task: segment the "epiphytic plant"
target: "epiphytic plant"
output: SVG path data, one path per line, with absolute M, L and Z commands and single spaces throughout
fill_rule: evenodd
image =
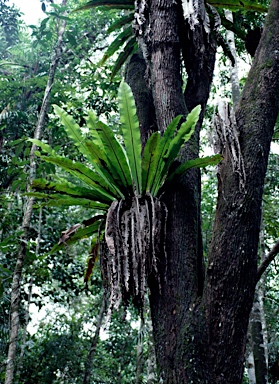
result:
M 102 273 L 105 288 L 110 296 L 110 310 L 118 307 L 121 301 L 126 306 L 131 298 L 136 307 L 142 310 L 147 279 L 153 276 L 160 286 L 159 259 L 165 255 L 165 229 L 167 217 L 167 208 L 160 198 L 168 184 L 176 179 L 189 168 L 205 166 L 209 164 L 217 164 L 221 159 L 220 155 L 186 161 L 171 172 L 171 166 L 177 157 L 181 147 L 191 137 L 200 113 L 200 105 L 193 109 L 187 117 L 186 121 L 181 123 L 182 116 L 177 116 L 169 125 L 162 135 L 158 132 L 153 133 L 148 140 L 143 151 L 140 136 L 139 124 L 136 113 L 136 107 L 131 89 L 126 83 L 122 82 L 119 89 L 119 107 L 123 145 L 117 138 L 111 129 L 105 124 L 97 120 L 93 112 L 88 113 L 87 122 L 90 138 L 84 136 L 80 128 L 71 117 L 61 108 L 54 106 L 54 111 L 58 115 L 68 134 L 88 162 L 85 164 L 57 155 L 55 151 L 46 144 L 36 140 L 30 140 L 41 148 L 47 155 L 37 154 L 42 160 L 57 165 L 78 179 L 78 184 L 73 184 L 66 181 L 50 181 L 43 179 L 38 179 L 33 182 L 33 188 L 45 192 L 32 192 L 28 194 L 46 200 L 45 204 L 50 206 L 67 205 L 78 205 L 90 208 L 96 213 L 94 217 L 70 228 L 63 233 L 59 243 L 54 250 L 90 235 L 95 235 L 86 277 L 88 280 L 99 250 Z

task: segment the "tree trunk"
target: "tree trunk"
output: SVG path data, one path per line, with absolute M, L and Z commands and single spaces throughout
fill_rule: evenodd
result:
M 144 365 L 144 355 L 143 357 L 144 350 L 144 346 L 143 344 L 145 329 L 146 328 L 144 319 L 142 317 L 140 320 L 140 325 L 138 333 L 137 350 L 136 369 L 136 377 L 135 384 L 141 384 L 143 383 Z
M 263 333 L 264 331 L 262 321 L 262 302 L 261 291 L 260 287 L 255 290 L 255 297 L 253 307 L 250 318 L 251 326 L 251 333 L 253 352 L 256 381 L 256 384 L 268 384 L 268 369 L 265 351 L 264 338 Z
M 25 352 L 27 335 L 27 329 L 29 321 L 30 313 L 30 306 L 32 298 L 33 282 L 34 280 L 32 276 L 29 281 L 28 290 L 28 296 L 27 305 L 25 311 L 25 321 L 22 339 L 21 340 L 21 349 L 17 368 L 16 377 L 17 383 L 21 373 L 23 362 L 23 360 Z M 41 206 L 39 212 L 38 231 L 36 241 L 36 247 L 35 251 L 36 259 L 39 255 L 42 229 L 42 208 Z
M 102 303 L 100 309 L 95 332 L 94 336 L 92 340 L 91 345 L 86 364 L 86 367 L 84 377 L 83 384 L 90 384 L 91 380 L 92 371 L 95 353 L 97 345 L 99 339 L 100 331 L 104 316 L 106 311 L 107 305 L 107 300 L 104 293 Z
M 30 197 L 27 200 L 23 218 L 22 229 L 23 232 L 21 236 L 19 248 L 12 284 L 10 315 L 10 337 L 6 369 L 5 384 L 12 384 L 14 380 L 14 375 L 19 326 L 19 313 L 20 301 L 21 279 L 28 241 L 28 236 L 31 220 L 34 201 L 34 198 Z M 40 139 L 42 134 L 45 119 L 49 106 L 50 96 L 51 90 L 54 80 L 55 73 L 62 53 L 62 39 L 66 24 L 65 20 L 63 20 L 58 34 L 57 44 L 51 61 L 49 74 L 41 109 L 35 131 L 34 136 L 35 139 Z M 27 187 L 27 191 L 30 191 L 30 186 L 36 174 L 35 151 L 37 147 L 33 144 L 31 148 L 30 154 L 29 183 Z M 65 6 L 68 0 L 62 0 L 62 5 Z
M 204 272 L 200 219 L 200 177 L 198 171 L 187 172 L 163 197 L 168 209 L 167 236 L 167 260 L 160 258 L 160 272 L 164 281 L 160 291 L 155 281 L 149 281 L 150 298 L 157 363 L 162 383 L 240 384 L 242 380 L 247 329 L 257 278 L 257 247 L 259 235 L 263 186 L 272 134 L 279 108 L 279 57 L 278 53 L 279 39 L 279 0 L 273 0 L 271 4 L 260 44 L 236 112 L 236 122 L 233 133 L 239 149 L 238 159 L 242 166 L 238 169 L 231 155 L 234 142 L 226 143 L 218 175 L 218 200 L 211 244 L 206 272 Z M 191 30 L 182 19 L 183 14 L 180 2 L 168 2 L 164 0 L 152 0 L 146 12 L 149 31 L 144 33 L 149 56 L 150 80 L 158 127 L 162 132 L 175 115 L 185 114 L 195 106 L 201 103 L 202 111 L 195 135 L 180 154 L 182 159 L 198 157 L 199 132 L 213 74 L 216 46 L 213 35 L 206 33 L 201 22 Z M 180 46 L 188 76 L 186 90 L 182 95 L 180 68 Z M 203 1 L 199 1 L 200 16 L 204 7 Z
M 225 149 L 224 160 L 220 168 L 219 181 L 219 193 L 206 279 L 207 283 L 204 299 L 208 328 L 210 365 L 212 366 L 211 381 L 215 383 L 241 383 L 243 371 L 243 362 L 249 313 L 252 306 L 257 274 L 257 253 L 261 216 L 261 206 L 264 180 L 273 131 L 279 108 L 279 57 L 278 53 L 279 33 L 279 1 L 272 1 L 270 7 L 260 43 L 236 112 L 237 130 L 243 163 L 245 164 L 245 174 L 239 174 L 234 171 L 233 161 Z M 241 188 L 241 178 L 246 184 Z
M 203 358 L 203 344 L 199 324 L 201 317 L 194 311 L 203 290 L 204 273 L 200 215 L 200 173 L 196 169 L 185 174 L 163 198 L 168 208 L 167 239 L 167 264 L 161 259 L 161 271 L 166 280 L 160 293 L 156 284 L 150 283 L 151 294 L 150 298 L 157 362 L 161 378 L 164 383 L 184 383 L 192 381 L 205 383 L 200 365 Z M 171 120 L 178 114 L 185 114 L 198 104 L 202 104 L 202 112 L 197 128 L 196 133 L 181 153 L 181 160 L 197 157 L 199 148 L 199 132 L 212 78 L 215 58 L 215 43 L 204 31 L 202 25 L 197 26 L 195 30 L 185 29 L 184 20 L 181 19 L 182 11 L 179 4 L 161 1 L 152 1 L 150 12 L 151 25 L 154 25 L 151 37 L 151 79 L 153 96 L 158 126 L 162 132 Z M 182 94 L 180 68 L 180 46 L 182 46 L 182 51 L 188 75 L 187 85 L 184 95 Z M 204 44 L 207 50 L 201 60 L 199 44 Z M 196 342 L 191 339 L 194 333 Z M 191 348 L 185 346 L 191 344 Z
M 256 286 L 253 307 L 250 316 L 250 321 L 251 341 L 254 359 L 254 364 L 256 380 L 256 384 L 268 384 L 268 357 L 267 338 L 267 334 L 265 316 L 264 309 L 265 283 L 265 275 L 263 275 L 261 279 Z M 262 222 L 260 234 L 260 259 L 262 263 L 265 258 L 264 230 L 263 220 L 262 218 Z

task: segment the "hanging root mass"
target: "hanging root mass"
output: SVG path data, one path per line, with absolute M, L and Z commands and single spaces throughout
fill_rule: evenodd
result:
M 144 197 L 133 197 L 129 204 L 126 200 L 116 201 L 113 202 L 108 212 L 105 233 L 105 241 L 102 245 L 101 250 L 101 265 L 102 273 L 105 289 L 110 299 L 110 303 L 109 314 L 114 309 L 118 308 L 121 301 L 125 308 L 131 300 L 136 307 L 142 312 L 144 303 L 144 297 L 148 279 L 154 279 L 160 288 L 160 265 L 159 260 L 165 256 L 165 239 L 167 210 L 165 204 L 158 199 L 148 195 Z

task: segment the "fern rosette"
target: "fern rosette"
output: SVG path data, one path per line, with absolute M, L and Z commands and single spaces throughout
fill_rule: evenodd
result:
M 86 163 L 77 162 L 56 154 L 54 150 L 46 144 L 37 140 L 31 140 L 48 155 L 37 154 L 41 159 L 65 170 L 77 179 L 76 184 L 64 181 L 50 181 L 43 179 L 38 179 L 33 182 L 33 188 L 37 190 L 28 194 L 45 200 L 44 204 L 51 206 L 69 205 L 77 205 L 89 208 L 99 213 L 89 219 L 75 225 L 64 232 L 59 242 L 51 251 L 56 251 L 65 244 L 70 244 L 82 238 L 90 236 L 94 237 L 93 245 L 85 280 L 89 279 L 100 247 L 100 260 L 104 284 L 110 296 L 110 310 L 118 307 L 121 301 L 126 306 L 131 299 L 138 308 L 142 309 L 147 280 L 153 275 L 160 286 L 159 259 L 165 254 L 164 242 L 167 213 L 166 205 L 160 200 L 160 196 L 166 187 L 188 169 L 195 167 L 203 167 L 209 164 L 216 164 L 222 159 L 219 155 L 187 161 L 170 173 L 171 166 L 176 159 L 182 146 L 191 137 L 200 113 L 200 105 L 193 109 L 181 124 L 182 116 L 177 116 L 169 125 L 162 135 L 158 132 L 153 133 L 147 141 L 143 152 L 135 103 L 132 92 L 128 84 L 122 82 L 119 89 L 119 107 L 123 144 L 119 142 L 115 134 L 106 124 L 97 120 L 92 112 L 88 112 L 87 123 L 90 139 L 83 135 L 81 129 L 71 116 L 58 106 L 54 106 L 54 111 L 60 119 L 67 133 L 87 161 Z

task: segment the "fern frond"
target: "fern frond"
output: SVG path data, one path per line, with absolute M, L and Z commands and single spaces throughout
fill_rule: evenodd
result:
M 113 198 L 109 198 L 98 192 L 98 190 L 75 185 L 71 183 L 65 181 L 62 183 L 57 182 L 49 181 L 45 179 L 35 179 L 32 183 L 32 188 L 38 190 L 45 190 L 52 191 L 71 196 L 76 197 L 80 197 L 88 199 L 94 201 L 98 201 L 105 204 L 111 204 Z
M 99 121 L 96 126 L 96 129 L 100 138 L 102 140 L 107 159 L 113 172 L 115 181 L 124 194 L 133 192 L 132 187 L 132 182 L 131 173 L 125 152 L 123 148 L 119 142 L 110 128 L 105 124 Z
M 74 12 L 80 11 L 101 6 L 110 8 L 111 9 L 134 9 L 134 2 L 130 0 L 92 0 L 74 10 Z
M 117 59 L 113 68 L 111 76 L 111 80 L 113 79 L 118 72 L 129 57 L 138 50 L 138 46 L 137 42 L 136 37 L 132 37 L 127 43 L 124 48 L 122 52 L 121 51 Z
M 100 137 L 99 136 L 97 129 L 97 126 L 98 120 L 96 116 L 92 111 L 88 111 L 88 113 L 85 119 L 87 123 L 87 127 L 89 130 L 90 140 L 91 140 L 99 147 L 101 151 L 104 151 L 104 148 L 103 143 Z
M 248 11 L 255 11 L 260 12 L 262 13 L 267 12 L 268 8 L 267 6 L 261 3 L 256 1 L 238 0 L 207 0 L 206 2 L 211 5 L 218 8 L 227 9 L 233 11 L 243 10 Z
M 42 205 L 51 207 L 70 206 L 82 206 L 86 208 L 94 209 L 103 211 L 107 211 L 109 207 L 109 204 L 105 204 L 94 201 L 84 198 L 70 196 L 56 193 L 50 194 L 35 192 L 29 192 L 24 194 L 27 196 L 34 197 L 41 199 L 45 199 L 47 201 L 42 203 Z
M 131 25 L 124 30 L 124 31 L 120 33 L 110 45 L 106 51 L 103 57 L 99 63 L 100 66 L 102 66 L 107 60 L 109 58 L 129 39 L 133 36 L 133 33 Z
M 116 30 L 121 29 L 124 25 L 131 24 L 134 19 L 134 13 L 131 13 L 122 17 L 114 23 L 108 28 L 107 33 L 109 34 L 116 31 Z
M 119 104 L 120 114 L 121 128 L 126 151 L 131 171 L 132 177 L 134 181 L 137 192 L 141 194 L 142 187 L 141 178 L 141 143 L 139 125 L 138 119 L 136 113 L 136 106 L 131 89 L 127 83 L 121 82 L 119 89 Z
M 156 196 L 167 175 L 168 172 L 171 165 L 178 155 L 181 147 L 185 142 L 189 140 L 191 136 L 194 131 L 196 123 L 198 120 L 201 108 L 201 106 L 199 105 L 193 109 L 188 115 L 186 121 L 182 123 L 176 134 L 172 140 L 168 142 L 168 147 L 167 152 L 162 156 L 163 166 L 164 167 L 160 168 L 160 173 L 157 182 L 154 186 L 153 192 L 154 196 Z
M 150 192 L 150 189 L 152 185 L 156 171 L 160 154 L 159 150 L 160 142 L 161 137 L 159 132 L 154 132 L 147 141 L 144 150 L 142 160 L 142 193 Z
M 188 170 L 192 168 L 201 168 L 205 167 L 209 165 L 217 165 L 223 159 L 222 155 L 218 154 L 217 155 L 209 156 L 206 157 L 189 160 L 182 164 L 173 172 L 168 176 L 165 182 L 163 189 L 166 189 L 168 186 L 173 185 L 172 183 L 177 180 L 180 176 Z
M 84 182 L 96 190 L 105 197 L 112 199 L 119 198 L 119 196 L 116 192 L 115 189 L 111 188 L 104 178 L 100 177 L 97 173 L 93 171 L 80 162 L 75 162 L 69 159 L 65 158 L 61 156 L 44 156 L 37 154 L 45 161 L 51 163 L 60 167 Z
M 182 115 L 178 115 L 178 116 L 174 118 L 170 124 L 169 124 L 160 140 L 160 144 L 158 150 L 157 162 L 154 165 L 154 171 L 153 178 L 150 182 L 150 186 L 151 190 L 150 191 L 153 196 L 156 196 L 155 192 L 158 188 L 157 186 L 161 185 L 162 176 L 161 173 L 163 169 L 164 165 L 164 159 L 169 148 L 169 144 L 170 142 L 173 138 L 177 127 L 182 117 Z
M 92 160 L 91 154 L 88 150 L 85 144 L 86 139 L 85 139 L 79 126 L 75 121 L 72 116 L 71 116 L 65 111 L 57 105 L 53 105 L 54 111 L 57 116 L 58 116 L 66 131 L 68 135 L 73 141 L 76 146 L 79 150 L 81 154 L 83 154 L 91 163 L 93 159 Z
M 69 246 L 83 239 L 88 238 L 93 235 L 97 233 L 98 233 L 100 225 L 100 219 L 92 224 L 83 228 L 82 227 L 78 229 L 76 233 L 69 239 L 66 242 L 66 244 L 63 243 L 57 244 L 50 250 L 49 254 L 52 254 L 66 247 L 65 246 L 65 245 Z
M 42 149 L 45 152 L 51 155 L 56 155 L 56 153 L 54 149 L 46 143 L 43 142 L 37 139 L 33 139 L 29 138 L 28 141 L 32 142 L 34 144 L 38 147 Z

